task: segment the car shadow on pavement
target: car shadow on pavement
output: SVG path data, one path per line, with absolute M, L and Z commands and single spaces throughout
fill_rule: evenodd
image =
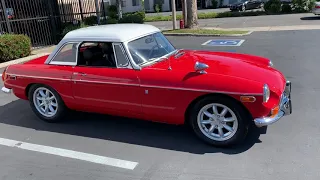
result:
M 218 148 L 205 144 L 194 135 L 191 128 L 184 126 L 171 125 L 146 121 L 112 116 L 89 113 L 77 112 L 71 112 L 62 122 L 56 123 L 47 123 L 39 119 L 32 111 L 27 101 L 21 100 L 17 100 L 0 107 L 0 123 L 10 125 L 43 131 L 94 138 L 144 146 L 170 150 L 187 152 L 195 154 L 214 153 L 237 154 L 244 152 L 251 148 L 254 144 L 262 142 L 259 139 L 261 133 L 259 129 L 255 128 L 248 136 L 244 143 L 232 148 Z
M 308 17 L 302 17 L 299 19 L 304 20 L 320 20 L 320 16 L 312 16 Z

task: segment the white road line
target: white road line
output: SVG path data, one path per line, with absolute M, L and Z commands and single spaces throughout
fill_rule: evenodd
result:
M 139 164 L 136 162 L 134 162 L 123 160 L 107 157 L 91 154 L 80 152 L 64 149 L 47 146 L 40 145 L 17 141 L 8 139 L 0 138 L 0 145 L 19 148 L 21 149 L 50 154 L 64 157 L 76 159 L 90 162 L 105 165 L 117 167 L 132 170 Z
M 205 42 L 201 45 L 206 45 L 213 40 L 209 40 Z

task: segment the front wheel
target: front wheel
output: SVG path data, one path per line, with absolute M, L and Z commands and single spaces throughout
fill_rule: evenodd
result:
M 38 85 L 33 85 L 30 89 L 28 94 L 30 105 L 34 113 L 41 119 L 47 122 L 57 122 L 61 120 L 61 119 L 65 114 L 67 109 L 63 101 L 58 93 L 52 88 L 48 86 L 44 85 L 36 84 Z
M 191 116 L 191 124 L 194 131 L 197 136 L 205 142 L 215 146 L 230 146 L 235 145 L 242 142 L 245 138 L 248 130 L 248 121 L 250 118 L 244 109 L 234 100 L 229 98 L 223 97 L 214 96 L 203 99 L 196 103 L 192 111 Z

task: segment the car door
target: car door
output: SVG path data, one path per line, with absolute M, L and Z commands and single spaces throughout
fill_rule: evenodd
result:
M 78 103 L 80 109 L 94 112 L 125 116 L 134 116 L 141 113 L 140 90 L 139 80 L 135 71 L 131 66 L 126 53 L 121 43 L 113 43 L 111 47 L 113 52 L 109 53 L 114 56 L 115 66 L 111 66 L 92 64 L 88 63 L 87 60 L 94 61 L 96 57 L 87 57 L 87 52 L 94 51 L 94 53 L 99 54 L 99 52 L 92 49 L 98 49 L 100 48 L 83 47 L 79 47 L 83 52 L 79 51 L 78 64 L 75 68 L 74 66 L 73 79 L 74 82 L 73 87 L 73 94 L 75 99 Z M 83 64 L 83 60 L 87 62 Z

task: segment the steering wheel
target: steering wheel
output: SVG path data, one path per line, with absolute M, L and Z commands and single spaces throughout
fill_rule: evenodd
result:
M 159 49 L 160 48 L 159 45 L 154 45 L 152 48 L 150 53 L 149 54 L 148 59 L 151 59 L 151 55 L 153 55 L 153 53 L 156 48 Z

